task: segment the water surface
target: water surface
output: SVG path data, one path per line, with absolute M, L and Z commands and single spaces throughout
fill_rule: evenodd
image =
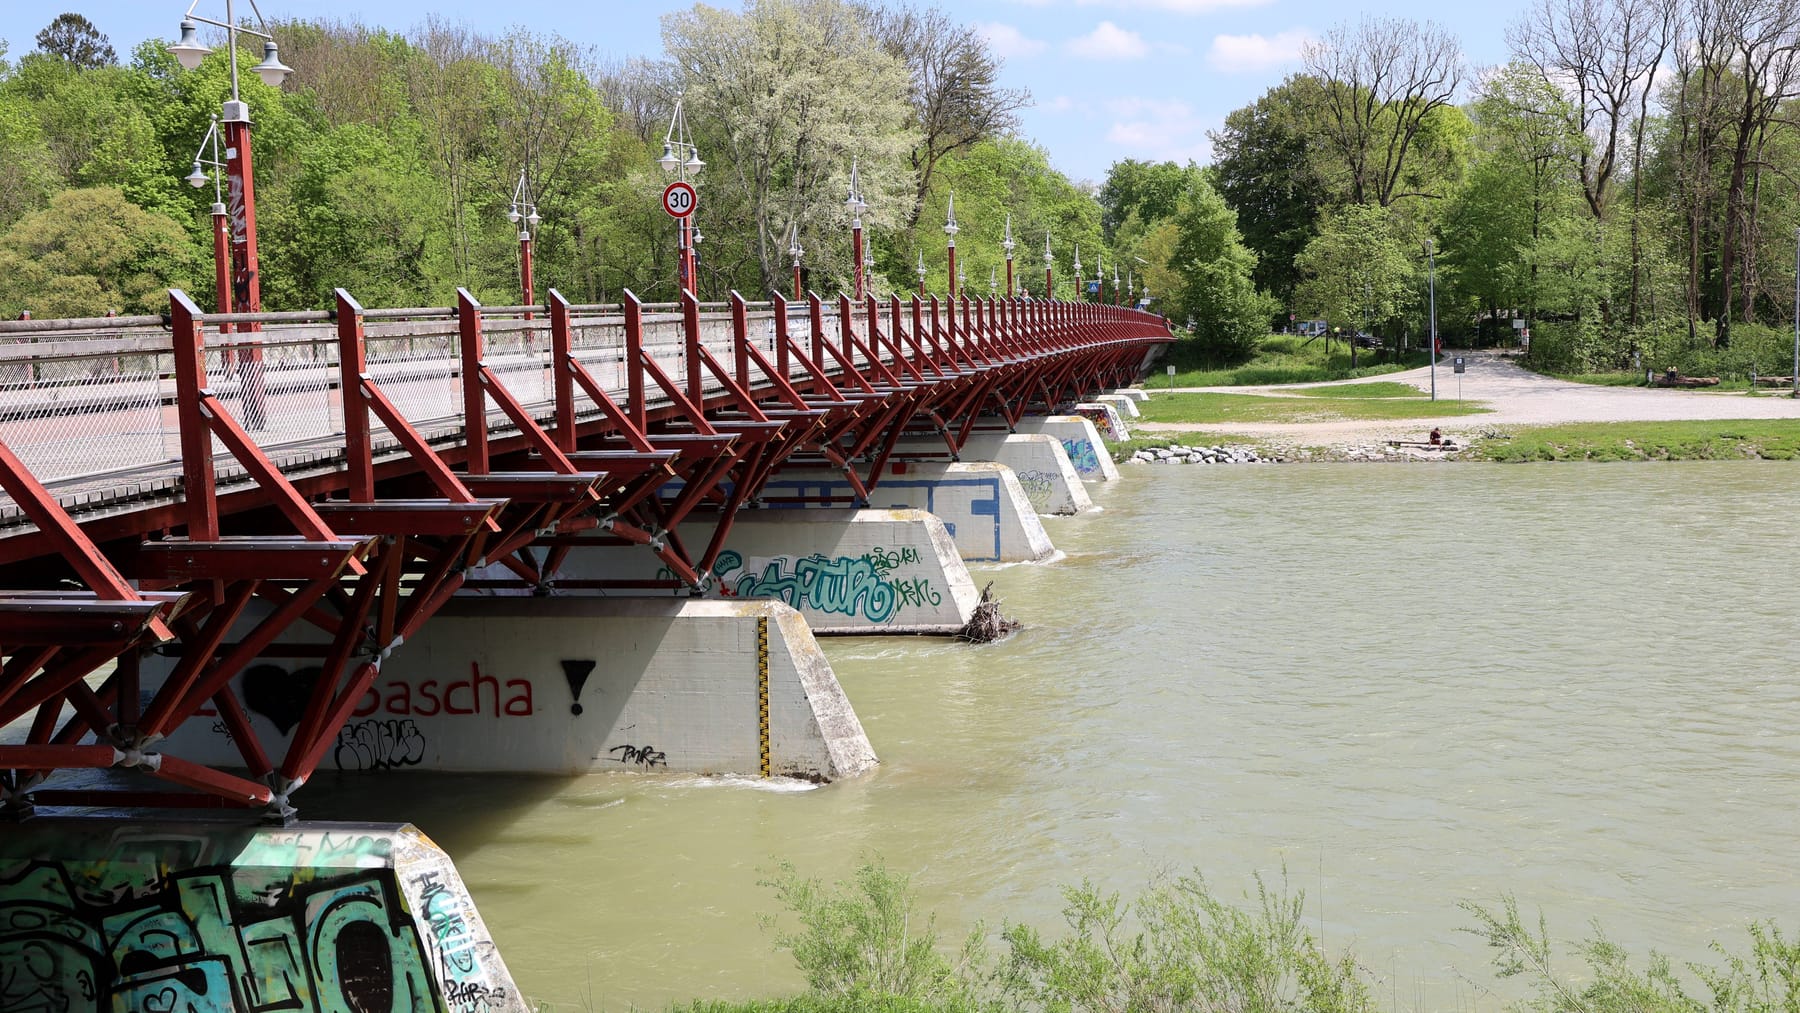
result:
M 1201 870 L 1220 892 L 1240 896 L 1256 873 L 1306 889 L 1309 923 L 1333 951 L 1353 949 L 1397 1008 L 1496 1008 L 1517 986 L 1496 981 L 1459 900 L 1493 904 L 1507 890 L 1548 917 L 1553 936 L 1576 939 L 1597 919 L 1618 942 L 1699 960 L 1714 937 L 1741 947 L 1745 922 L 1800 908 L 1791 846 L 1800 835 L 1800 705 L 1793 465 L 1692 463 L 1603 466 L 1349 465 L 1127 468 L 1125 481 L 1096 491 L 1102 513 L 1046 522 L 1065 558 L 1051 565 L 980 569 L 1027 629 L 1001 644 L 978 647 L 926 640 L 830 640 L 825 647 L 883 762 L 872 776 L 819 789 L 677 776 L 600 775 L 571 780 L 389 775 L 317 784 L 305 815 L 411 818 L 453 853 L 521 988 L 558 1009 L 658 1008 L 673 1000 L 791 994 L 804 984 L 757 918 L 776 906 L 762 880 L 781 860 L 829 880 L 876 856 L 909 873 L 951 939 L 979 919 L 1057 926 L 1061 886 L 1087 879 L 1130 893 L 1161 873 Z

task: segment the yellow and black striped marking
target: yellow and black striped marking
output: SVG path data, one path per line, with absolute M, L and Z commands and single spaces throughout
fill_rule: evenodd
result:
M 760 772 L 765 779 L 771 775 L 769 706 L 769 619 L 765 616 L 757 618 L 757 672 L 758 676 L 757 695 L 760 743 Z

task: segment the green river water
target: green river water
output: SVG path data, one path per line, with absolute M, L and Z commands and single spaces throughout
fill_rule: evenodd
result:
M 830 880 L 875 857 L 910 875 L 950 943 L 978 919 L 1057 927 L 1061 887 L 1086 878 L 1129 894 L 1162 873 L 1200 870 L 1221 894 L 1239 897 L 1259 873 L 1307 891 L 1308 922 L 1333 952 L 1355 951 L 1395 1009 L 1494 1009 L 1519 986 L 1496 980 L 1460 900 L 1494 903 L 1508 890 L 1564 940 L 1584 936 L 1595 919 L 1621 944 L 1699 960 L 1715 937 L 1743 949 L 1745 922 L 1800 910 L 1793 844 L 1800 836 L 1800 603 L 1793 592 L 1800 520 L 1792 464 L 1324 465 L 1125 468 L 1125 481 L 1095 490 L 1100 513 L 1045 522 L 1064 557 L 1049 564 L 977 569 L 1027 628 L 995 646 L 892 639 L 828 640 L 825 647 L 883 762 L 871 776 L 823 787 L 625 773 L 570 779 L 380 775 L 324 780 L 309 791 L 308 818 L 410 818 L 452 853 L 522 990 L 558 1010 L 660 1008 L 674 1000 L 790 995 L 804 984 L 757 918 L 777 908 L 762 880 L 779 860 Z

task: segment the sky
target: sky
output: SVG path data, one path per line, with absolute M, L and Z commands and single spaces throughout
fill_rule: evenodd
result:
M 981 31 L 1004 62 L 1002 84 L 1029 91 L 1033 104 L 1021 113 L 1021 134 L 1045 148 L 1057 169 L 1078 180 L 1102 181 L 1113 162 L 1126 159 L 1209 162 L 1208 131 L 1220 128 L 1227 113 L 1250 103 L 1299 67 L 1299 52 L 1306 40 L 1366 14 L 1436 21 L 1457 35 L 1472 69 L 1505 61 L 1504 31 L 1522 12 L 1525 0 L 1444 4 L 1420 0 L 1401 0 L 1367 7 L 1321 0 L 936 0 L 934 4 Z M 612 58 L 661 56 L 660 15 L 693 5 L 665 1 L 572 3 L 568 0 L 385 0 L 371 4 L 347 0 L 269 0 L 261 6 L 265 17 L 351 20 L 405 32 L 431 15 L 497 35 L 515 26 L 559 34 Z M 5 0 L 0 33 L 14 59 L 35 48 L 34 35 L 64 9 L 80 12 L 108 36 L 122 60 L 145 38 L 173 40 L 186 5 L 176 0 Z M 198 0 L 197 14 L 224 21 L 226 0 Z M 235 0 L 239 19 L 249 15 L 250 0 Z M 737 9 L 737 0 L 715 0 L 713 5 Z

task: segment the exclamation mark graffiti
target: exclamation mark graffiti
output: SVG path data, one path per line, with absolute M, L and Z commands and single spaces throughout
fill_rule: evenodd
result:
M 768 618 L 764 616 L 757 619 L 758 695 L 758 705 L 761 776 L 767 778 L 771 775 L 769 705 L 769 643 Z
M 583 713 L 583 707 L 579 700 L 580 694 L 589 676 L 596 666 L 598 661 L 591 659 L 563 659 L 560 663 L 570 690 L 572 702 L 570 709 L 570 714 L 578 716 Z

